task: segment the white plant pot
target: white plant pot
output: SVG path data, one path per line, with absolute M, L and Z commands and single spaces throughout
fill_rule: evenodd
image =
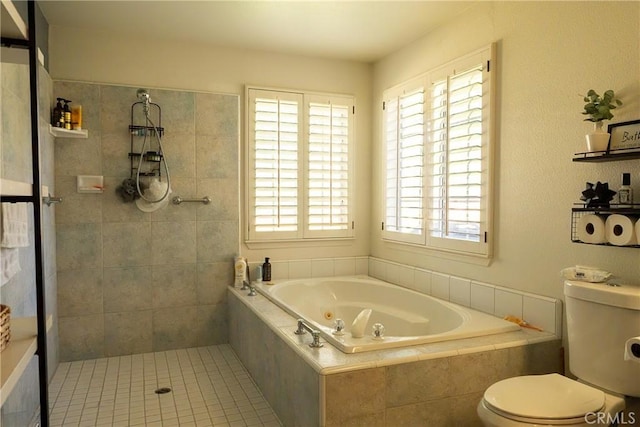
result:
M 607 150 L 610 136 L 610 134 L 606 132 L 602 129 L 602 122 L 596 122 L 594 131 L 586 135 L 587 150 L 590 152 L 604 152 Z

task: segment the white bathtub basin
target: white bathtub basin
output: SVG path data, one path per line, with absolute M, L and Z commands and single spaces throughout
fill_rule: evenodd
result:
M 506 332 L 520 329 L 517 325 L 483 313 L 366 276 L 350 276 L 293 280 L 278 282 L 272 285 L 258 284 L 258 291 L 295 317 L 304 319 L 309 325 L 320 331 L 324 339 L 346 353 L 352 353 L 473 337 Z M 357 315 L 364 309 L 373 309 L 363 338 L 353 338 L 350 333 L 350 326 Z M 373 338 L 372 327 L 377 323 L 384 324 L 385 334 L 383 339 Z M 333 333 L 336 319 L 342 319 L 345 324 L 344 335 L 338 336 Z

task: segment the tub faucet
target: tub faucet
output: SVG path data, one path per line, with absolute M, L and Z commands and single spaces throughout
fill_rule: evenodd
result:
M 248 263 L 246 263 L 246 271 L 245 278 L 242 283 L 242 287 L 239 289 L 244 290 L 251 289 L 250 269 Z
M 364 337 L 364 331 L 369 320 L 370 316 L 372 313 L 372 309 L 363 309 L 356 317 L 353 322 L 350 329 L 353 338 L 360 338 Z
M 256 288 L 250 284 L 249 285 L 249 293 L 246 295 L 251 296 L 255 296 L 257 295 L 256 290 Z

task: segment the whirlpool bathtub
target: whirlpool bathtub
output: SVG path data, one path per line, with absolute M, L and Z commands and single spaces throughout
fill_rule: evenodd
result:
M 518 330 L 520 326 L 466 307 L 461 306 L 366 276 L 352 276 L 291 280 L 271 284 L 259 284 L 258 291 L 295 317 L 304 319 L 308 325 L 320 331 L 322 338 L 345 353 L 354 353 L 488 335 Z M 366 325 L 364 337 L 353 338 L 350 327 L 360 312 L 371 308 L 371 314 Z M 384 334 L 382 338 L 374 338 L 372 331 L 375 324 L 384 325 Z M 338 319 L 343 320 L 345 327 L 342 335 L 335 335 L 335 324 Z

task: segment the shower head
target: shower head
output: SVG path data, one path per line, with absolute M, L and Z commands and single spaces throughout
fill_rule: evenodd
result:
M 143 110 L 145 114 L 148 118 L 149 109 L 150 105 L 150 96 L 146 89 L 141 88 L 139 89 L 138 89 L 136 94 L 143 104 Z
M 147 90 L 142 88 L 141 88 L 139 89 L 138 89 L 136 94 L 138 99 L 139 99 L 146 104 L 148 104 L 150 101 L 150 96 Z

